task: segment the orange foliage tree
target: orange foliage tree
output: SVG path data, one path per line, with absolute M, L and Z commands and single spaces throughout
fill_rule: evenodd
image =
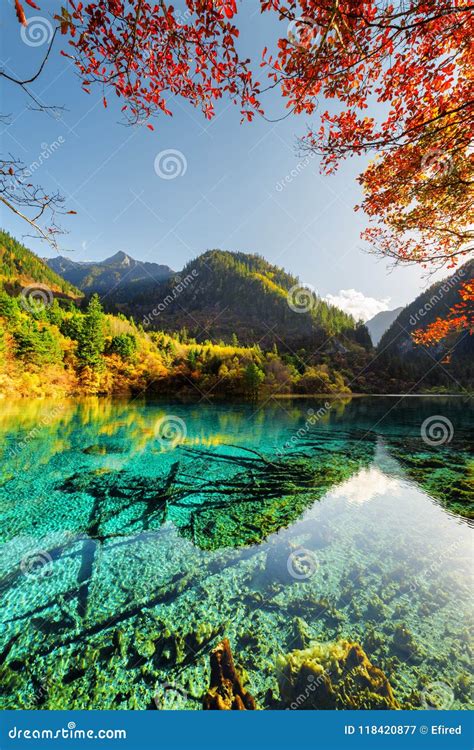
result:
M 424 329 L 419 329 L 414 333 L 413 337 L 416 343 L 420 344 L 431 345 L 447 337 L 450 333 L 457 332 L 467 329 L 471 335 L 474 333 L 474 282 L 470 281 L 463 284 L 459 290 L 460 302 L 452 307 L 445 318 L 439 317 Z

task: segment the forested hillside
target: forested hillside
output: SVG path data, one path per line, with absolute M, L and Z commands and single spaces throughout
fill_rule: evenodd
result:
M 474 277 L 474 260 L 470 260 L 445 279 L 432 285 L 412 303 L 403 309 L 394 322 L 381 339 L 378 348 L 378 357 L 371 369 L 375 369 L 381 374 L 386 373 L 386 390 L 408 389 L 416 384 L 416 390 L 441 387 L 449 391 L 457 391 L 474 386 L 474 336 L 466 329 L 451 332 L 445 339 L 430 346 L 425 344 L 416 344 L 413 339 L 414 332 L 419 329 L 424 329 L 460 302 L 459 288 Z
M 142 322 L 146 328 L 174 331 L 184 328 L 199 341 L 210 338 L 231 341 L 233 336 L 245 344 L 259 342 L 262 347 L 271 348 L 275 343 L 281 350 L 294 351 L 302 347 L 313 349 L 330 342 L 332 335 L 349 342 L 357 341 L 360 334 L 356 334 L 356 323 L 351 316 L 321 300 L 308 289 L 303 288 L 296 277 L 269 263 L 259 255 L 210 250 L 187 264 L 180 274 L 160 284 L 146 284 L 142 290 L 125 301 L 123 293 L 118 290 L 107 297 L 106 304 L 110 310 L 119 297 L 121 311 Z
M 50 290 L 56 295 L 79 299 L 83 293 L 52 270 L 39 258 L 22 244 L 16 240 L 7 232 L 0 230 L 0 284 L 14 292 L 19 292 L 23 288 L 34 283 L 47 285 Z
M 297 279 L 255 255 L 210 251 L 185 267 L 181 274 L 135 298 L 130 306 L 140 318 L 106 312 L 97 294 L 85 301 L 78 298 L 79 292 L 63 280 L 20 243 L 2 233 L 2 277 L 0 287 L 0 394 L 8 395 L 172 393 L 195 398 L 222 397 L 253 398 L 271 395 L 346 393 L 351 391 L 364 393 L 438 389 L 457 391 L 473 386 L 474 374 L 472 337 L 467 333 L 452 333 L 445 342 L 429 347 L 414 344 L 411 334 L 419 327 L 427 325 L 447 306 L 455 305 L 459 284 L 472 276 L 473 262 L 467 264 L 444 284 L 437 284 L 404 309 L 374 352 L 366 328 L 299 285 Z
M 69 284 L 63 284 L 43 262 L 9 237 L 6 282 L 0 288 L 0 395 L 7 396 L 156 393 L 204 398 L 221 396 L 251 398 L 272 394 L 349 392 L 346 375 L 330 365 L 328 358 L 321 355 L 317 361 L 304 360 L 300 354 L 280 354 L 276 346 L 267 352 L 257 343 L 245 346 L 234 336 L 232 342 L 206 340 L 199 342 L 184 329 L 172 335 L 156 330 L 145 331 L 142 325 L 120 314 L 113 315 L 105 313 L 97 294 L 80 307 L 65 293 L 78 294 Z M 30 293 L 25 281 L 55 291 L 38 297 Z
M 186 336 L 172 337 L 162 332 L 147 333 L 139 326 L 124 317 L 105 314 L 97 296 L 93 297 L 83 312 L 71 303 L 64 304 L 55 299 L 51 305 L 24 308 L 21 297 L 13 297 L 0 290 L 0 394 L 9 396 L 104 394 L 176 394 L 197 398 L 217 397 L 221 396 L 253 398 L 263 395 L 297 392 L 342 393 L 350 391 L 342 374 L 324 364 L 303 366 L 296 358 L 281 358 L 276 350 L 265 352 L 257 345 L 249 347 L 208 342 L 200 344 Z

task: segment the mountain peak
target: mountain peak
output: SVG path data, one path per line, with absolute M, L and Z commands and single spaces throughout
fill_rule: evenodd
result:
M 389 329 L 403 309 L 403 307 L 399 307 L 393 310 L 388 310 L 379 312 L 365 323 L 371 337 L 374 346 L 377 346 L 385 332 Z
M 75 262 L 65 258 L 55 258 L 47 261 L 49 267 L 88 294 L 95 292 L 105 294 L 113 290 L 117 291 L 119 285 L 123 285 L 123 291 L 132 283 L 135 289 L 162 281 L 171 277 L 174 272 L 166 266 L 151 262 L 144 262 L 136 260 L 123 251 L 118 252 L 102 261 Z
M 101 262 L 102 265 L 114 265 L 118 264 L 123 265 L 130 265 L 134 260 L 123 251 L 118 251 L 117 253 Z

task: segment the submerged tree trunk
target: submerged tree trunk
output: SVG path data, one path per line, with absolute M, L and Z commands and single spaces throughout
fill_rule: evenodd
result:
M 203 701 L 203 710 L 256 710 L 256 704 L 252 695 L 243 688 L 240 677 L 235 668 L 229 642 L 227 638 L 218 644 L 212 652 L 210 657 L 211 671 L 210 687 Z

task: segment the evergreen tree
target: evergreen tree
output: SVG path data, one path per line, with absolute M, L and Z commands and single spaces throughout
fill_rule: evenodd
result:
M 2 289 L 0 289 L 0 316 L 5 317 L 9 322 L 13 321 L 18 318 L 20 310 L 18 302 L 16 298 L 10 296 Z
M 113 336 L 109 344 L 107 353 L 114 353 L 119 355 L 124 361 L 133 361 L 138 348 L 136 337 L 130 333 L 124 333 Z
M 367 349 L 371 349 L 373 345 L 369 332 L 366 326 L 363 321 L 359 321 L 356 326 L 354 337 L 355 341 Z
M 191 369 L 195 369 L 198 361 L 199 355 L 199 351 L 196 349 L 190 349 L 188 355 L 188 363 Z
M 84 318 L 82 327 L 78 334 L 78 344 L 77 353 L 80 363 L 85 367 L 89 367 L 95 370 L 102 370 L 104 366 L 103 354 L 105 347 L 104 324 L 104 313 L 98 295 L 94 294 L 90 300 Z
M 43 328 L 34 320 L 30 319 L 25 321 L 13 331 L 13 337 L 15 344 L 15 354 L 25 362 L 31 364 L 39 366 L 59 363 L 62 359 L 63 355 L 58 337 L 50 328 Z
M 60 328 L 62 323 L 63 317 L 63 312 L 61 308 L 57 298 L 54 298 L 51 305 L 45 309 L 45 316 L 46 320 Z
M 265 378 L 263 371 L 259 368 L 258 368 L 256 364 L 252 362 L 247 367 L 244 374 L 244 385 L 247 393 L 254 398 L 258 396 L 258 391 L 261 384 Z

